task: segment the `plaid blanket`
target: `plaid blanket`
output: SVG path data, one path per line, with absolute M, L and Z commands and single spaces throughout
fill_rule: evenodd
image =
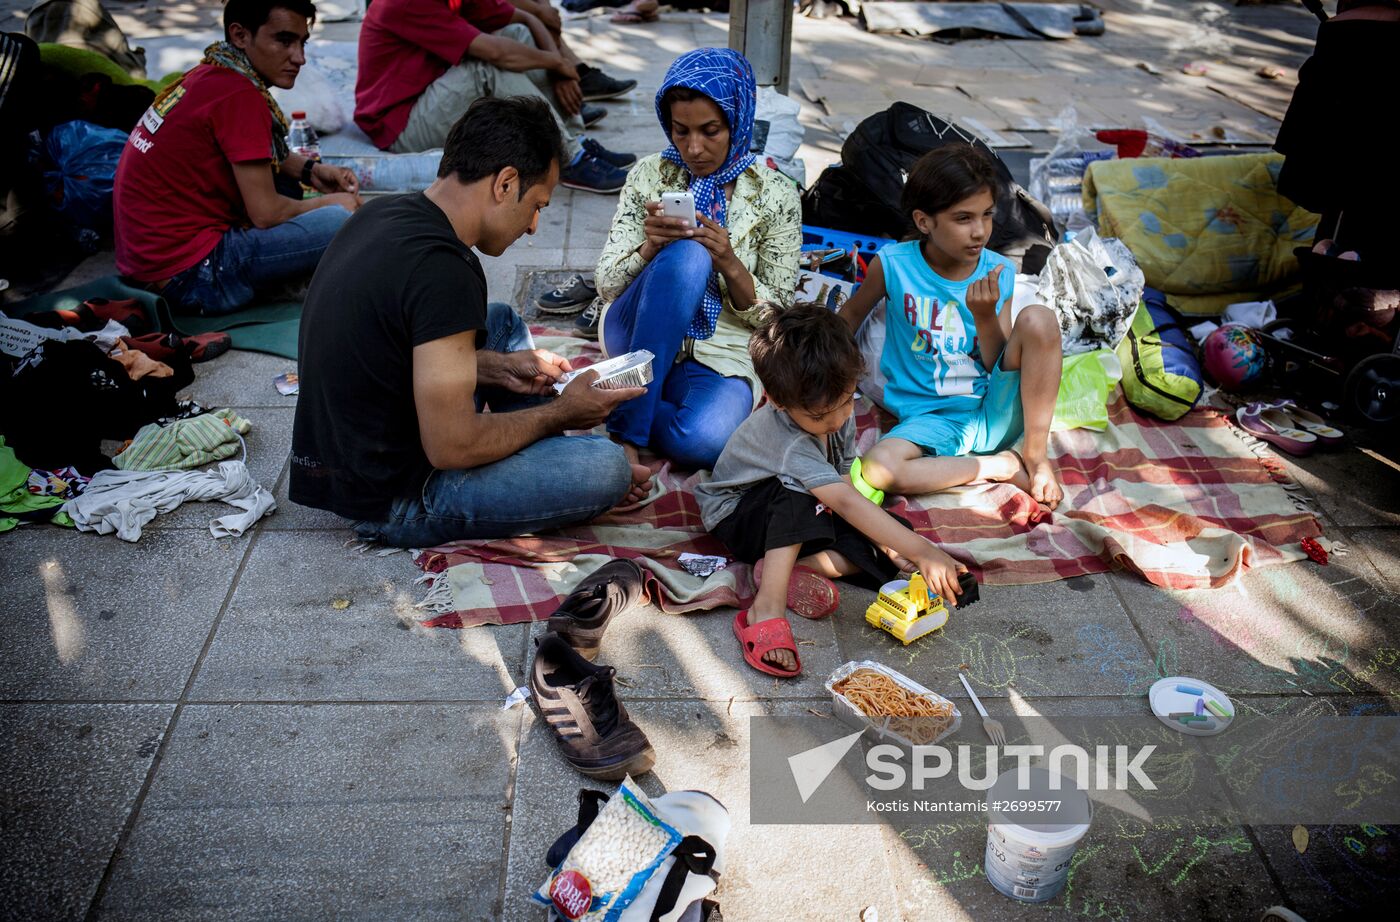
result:
M 886 506 L 964 564 L 986 585 L 1040 583 L 1123 568 L 1160 587 L 1184 589 L 1227 585 L 1247 568 L 1300 560 L 1307 556 L 1299 542 L 1320 535 L 1318 521 L 1277 466 L 1218 411 L 1198 408 L 1172 424 L 1136 414 L 1119 396 L 1110 408 L 1107 431 L 1073 430 L 1051 434 L 1050 453 L 1066 493 L 1061 506 L 1051 514 L 1010 484 L 974 484 L 935 495 L 896 498 Z M 546 619 L 581 578 L 612 557 L 636 558 L 646 569 L 651 599 L 668 613 L 748 606 L 754 590 L 749 566 L 735 562 L 704 579 L 680 568 L 679 554 L 726 555 L 724 547 L 704 531 L 692 489 L 703 474 L 682 475 L 657 462 L 657 487 L 643 505 L 548 535 L 454 543 L 423 551 L 415 558 L 431 588 L 419 606 L 435 613 L 426 626 L 457 627 Z M 866 451 L 892 420 L 864 398 L 856 405 L 860 449 Z M 537 332 L 540 346 L 572 354 L 576 366 L 596 358 L 596 348 Z

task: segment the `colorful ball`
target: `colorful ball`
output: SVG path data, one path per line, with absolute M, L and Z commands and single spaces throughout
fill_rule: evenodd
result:
M 1262 339 L 1250 328 L 1236 324 L 1226 324 L 1209 334 L 1203 343 L 1203 364 L 1208 375 L 1222 388 L 1229 391 L 1243 390 L 1256 381 L 1263 373 L 1266 366 L 1267 354 Z

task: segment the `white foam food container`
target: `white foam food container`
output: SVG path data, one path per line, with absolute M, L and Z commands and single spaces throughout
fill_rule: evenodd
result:
M 953 733 L 960 727 L 961 715 L 955 703 L 905 676 L 875 661 L 852 661 L 837 667 L 825 683 L 825 687 L 832 697 L 834 714 L 841 720 L 854 728 L 867 730 L 875 740 L 889 740 L 908 747 L 919 745 L 890 728 L 891 717 L 872 717 L 867 715 L 848 699 L 834 689 L 834 685 L 860 669 L 869 669 L 884 675 L 911 693 L 927 699 L 935 704 L 947 704 L 952 706 L 953 720 L 949 727 L 932 740 L 922 745 L 930 745 Z
M 563 375 L 553 386 L 555 392 L 562 393 L 569 382 L 579 375 L 589 371 L 596 371 L 599 377 L 592 386 L 607 389 L 612 389 L 645 386 L 653 380 L 652 362 L 655 356 L 649 350 L 643 349 L 624 354 Z

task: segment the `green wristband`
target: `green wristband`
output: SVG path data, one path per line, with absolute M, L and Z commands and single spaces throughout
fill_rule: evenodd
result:
M 881 505 L 885 497 L 884 491 L 874 488 L 862 476 L 862 460 L 858 458 L 851 463 L 850 476 L 852 484 L 858 492 L 877 505 Z

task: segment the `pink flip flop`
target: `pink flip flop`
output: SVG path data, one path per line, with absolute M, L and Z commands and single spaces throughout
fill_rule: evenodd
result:
M 1297 428 L 1280 403 L 1255 403 L 1240 408 L 1236 414 L 1236 420 L 1243 429 L 1295 456 L 1307 456 L 1317 448 L 1318 438 L 1313 433 Z
M 833 581 L 805 566 L 795 566 L 789 580 L 786 602 L 787 608 L 799 615 L 810 620 L 817 620 L 830 616 L 839 608 L 840 595 L 839 590 Z M 754 566 L 754 579 L 756 584 L 762 584 L 763 560 Z

